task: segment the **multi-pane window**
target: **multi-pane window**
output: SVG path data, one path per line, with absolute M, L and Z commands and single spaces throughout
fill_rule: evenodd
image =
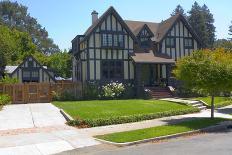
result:
M 32 71 L 31 74 L 32 77 L 35 78 L 39 77 L 39 72 L 37 71 Z
M 167 38 L 166 39 L 166 47 L 173 48 L 175 48 L 175 38 L 173 37 L 169 37 Z
M 118 79 L 116 80 L 123 79 L 123 61 L 113 60 L 103 60 L 102 63 L 101 68 L 102 78 L 105 79 L 111 80 Z
M 23 77 L 27 78 L 30 77 L 30 71 L 23 71 Z
M 124 47 L 124 40 L 123 35 L 118 35 L 118 46 L 120 47 Z
M 103 33 L 102 36 L 102 47 L 110 47 L 123 48 L 124 46 L 124 36 L 120 34 L 108 33 Z
M 108 46 L 107 34 L 102 34 L 102 46 Z
M 191 38 L 184 38 L 184 47 L 187 48 L 191 48 L 192 50 L 193 46 L 193 39 Z

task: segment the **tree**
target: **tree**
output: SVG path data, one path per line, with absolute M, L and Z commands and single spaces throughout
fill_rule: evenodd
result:
M 228 92 L 232 91 L 232 53 L 228 52 L 227 52 L 223 49 L 216 49 L 214 50 L 204 50 L 196 51 L 190 56 L 188 56 L 177 61 L 176 70 L 175 68 L 174 73 L 177 79 L 183 81 L 185 87 L 200 91 L 206 93 L 211 96 L 211 118 L 214 118 L 214 97 L 222 92 Z
M 216 48 L 225 48 L 225 50 L 232 52 L 232 41 L 224 39 L 219 39 L 215 41 L 214 46 Z
M 6 64 L 11 65 L 17 65 L 27 56 L 32 54 L 36 51 L 36 47 L 32 42 L 31 38 L 29 34 L 25 32 L 21 32 L 13 28 L 11 28 L 11 29 L 6 26 L 0 25 L 0 51 L 5 54 L 4 55 L 6 62 Z
M 44 28 L 39 24 L 35 18 L 31 17 L 27 10 L 27 7 L 17 3 L 18 2 L 11 2 L 7 0 L 3 0 L 5 1 L 0 1 L 0 23 L 2 23 L 6 25 L 11 28 L 15 28 L 20 31 L 29 33 L 31 37 L 33 42 L 36 46 L 38 51 L 40 51 L 44 53 L 45 54 L 49 54 L 53 53 L 58 52 L 60 51 L 58 46 L 54 44 L 52 39 L 48 37 L 48 33 L 45 28 Z
M 175 10 L 173 10 L 173 13 L 172 11 L 171 16 L 175 16 L 176 14 L 180 14 L 184 16 L 185 17 L 187 17 L 183 8 L 180 4 L 176 6 L 178 7 L 175 8 Z
M 229 38 L 232 42 L 232 21 L 231 22 L 231 26 L 229 26 L 229 33 L 228 33 L 231 37 L 231 38 Z
M 71 65 L 72 67 L 71 59 L 71 55 L 66 51 L 62 52 L 60 52 L 52 54 L 49 58 L 48 66 L 55 70 L 56 74 L 62 77 L 67 78 L 71 77 Z
M 5 67 L 6 65 L 6 61 L 5 54 L 3 53 L 4 52 L 0 50 L 0 80 L 4 75 Z
M 190 11 L 188 13 L 190 14 L 188 18 L 189 23 L 202 41 L 202 47 L 205 48 L 212 48 L 215 40 L 215 31 L 214 20 L 213 16 L 210 12 L 210 11 L 206 5 L 203 5 L 202 7 L 196 2 L 195 2 L 192 7 Z

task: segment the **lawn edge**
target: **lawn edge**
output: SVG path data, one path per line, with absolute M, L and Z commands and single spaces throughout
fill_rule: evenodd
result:
M 72 121 L 74 121 L 74 119 L 62 109 L 60 109 L 60 112 L 66 120 L 67 122 Z
M 117 146 L 129 146 L 139 144 L 155 141 L 163 140 L 167 140 L 180 137 L 189 135 L 204 132 L 213 132 L 217 131 L 226 130 L 228 127 L 232 125 L 232 121 L 224 121 L 217 124 L 200 129 L 191 131 L 183 132 L 175 134 L 174 134 L 163 136 L 151 138 L 140 140 L 135 141 L 131 142 L 120 143 L 114 142 L 109 141 L 97 138 L 94 137 L 94 139 L 103 143 L 108 144 L 109 144 Z

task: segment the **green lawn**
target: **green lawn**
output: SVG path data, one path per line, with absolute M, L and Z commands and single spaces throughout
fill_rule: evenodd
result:
M 228 97 L 215 97 L 215 106 L 216 108 L 223 107 L 229 105 L 231 105 L 232 104 L 232 100 Z M 205 102 L 208 104 L 208 107 L 211 107 L 211 97 L 197 97 L 199 98 L 195 98 L 195 99 L 204 101 Z
M 84 120 L 88 125 L 93 126 L 99 126 L 104 125 L 117 124 L 129 122 L 133 122 L 143 120 L 150 119 L 167 116 L 174 115 L 189 113 L 198 111 L 198 109 L 185 105 L 166 101 L 154 100 L 95 100 L 91 101 L 84 101 L 62 102 L 53 102 L 54 105 L 61 108 L 75 119 L 78 120 Z
M 111 134 L 96 136 L 96 138 L 97 138 L 113 142 L 121 143 L 128 142 L 136 141 L 145 139 L 157 137 L 174 134 L 200 129 L 217 124 L 218 123 L 226 120 L 228 119 L 216 118 L 212 120 L 209 118 L 202 118 L 204 119 L 199 119 L 188 121 L 183 122 L 173 125 L 168 125 L 160 126 L 149 128 L 136 130 L 124 132 L 120 132 Z

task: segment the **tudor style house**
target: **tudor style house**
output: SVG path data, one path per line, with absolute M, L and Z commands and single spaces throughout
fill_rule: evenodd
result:
M 34 57 L 30 56 L 24 59 L 24 60 L 20 65 L 16 66 L 6 66 L 5 70 L 7 74 L 9 77 L 18 79 L 19 83 L 34 82 L 38 83 L 43 82 L 55 83 L 56 82 L 55 78 L 54 73 L 50 68 L 49 70 L 46 66 L 42 66 Z
M 124 20 L 121 17 L 113 7 L 110 7 L 99 19 L 96 11 L 92 11 L 92 24 L 83 35 L 77 35 L 72 41 L 73 67 L 73 81 L 82 81 L 83 84 L 88 81 L 96 81 L 100 83 L 103 83 L 111 81 L 119 81 L 126 82 L 131 81 L 135 83 L 138 89 L 138 94 L 141 87 L 144 86 L 152 87 L 162 85 L 160 84 L 170 85 L 169 80 L 170 79 L 172 66 L 174 66 L 177 59 L 188 55 L 195 50 L 201 47 L 200 40 L 187 21 L 180 13 L 166 20 L 159 23 L 139 21 Z

